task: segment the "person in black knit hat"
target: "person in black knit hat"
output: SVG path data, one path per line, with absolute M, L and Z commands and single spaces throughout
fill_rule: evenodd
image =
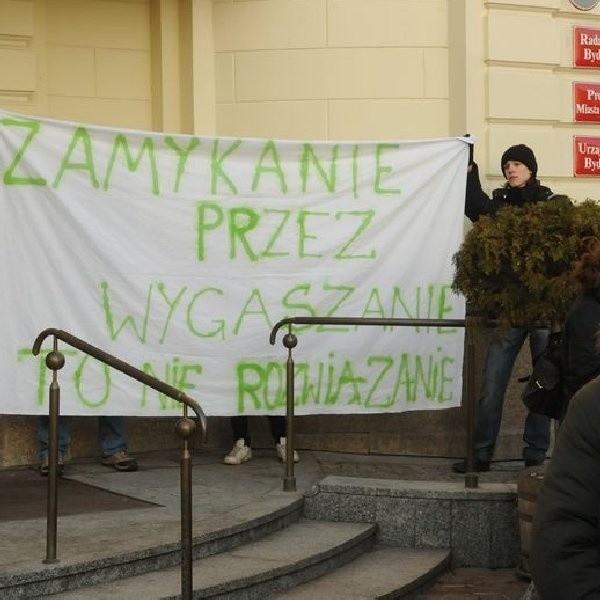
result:
M 481 215 L 492 215 L 503 206 L 522 206 L 527 203 L 534 203 L 547 200 L 554 195 L 550 188 L 541 185 L 537 177 L 538 166 L 536 158 L 532 150 L 524 144 L 518 144 L 510 147 L 502 154 L 501 163 L 501 170 L 507 180 L 504 186 L 493 191 L 491 197 L 484 192 L 480 182 L 477 163 L 471 163 L 468 170 L 465 203 L 465 214 L 472 222 L 477 221 Z
M 532 360 L 541 354 L 547 345 L 549 332 L 546 330 L 519 326 L 510 328 L 507 332 L 495 332 L 488 348 L 479 403 L 478 417 L 475 436 L 475 471 L 489 471 L 501 422 L 504 397 L 517 355 L 528 336 Z M 501 158 L 501 170 L 507 181 L 505 185 L 494 190 L 490 197 L 483 191 L 479 177 L 477 163 L 471 163 L 468 168 L 465 202 L 465 215 L 472 221 L 477 221 L 481 215 L 493 215 L 501 208 L 507 206 L 518 207 L 551 199 L 554 195 L 551 189 L 540 184 L 537 178 L 538 166 L 534 151 L 524 144 L 516 144 L 505 150 Z M 525 419 L 523 439 L 524 443 L 523 456 L 526 467 L 543 464 L 550 441 L 551 419 L 543 415 L 529 413 Z M 463 473 L 467 470 L 465 460 L 452 466 L 454 472 Z

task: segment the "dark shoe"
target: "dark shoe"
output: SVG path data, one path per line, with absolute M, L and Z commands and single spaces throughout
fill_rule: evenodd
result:
M 525 459 L 524 464 L 525 462 L 525 467 L 529 467 L 540 466 L 544 464 L 545 459 L 543 458 L 541 459 Z
M 39 467 L 39 472 L 42 477 L 47 477 L 49 473 L 49 462 L 48 457 L 43 457 L 41 463 Z M 57 475 L 62 476 L 64 472 L 64 459 L 59 456 L 57 466 Z
M 101 461 L 103 465 L 112 467 L 118 471 L 127 472 L 138 471 L 138 466 L 137 461 L 128 455 L 126 451 L 120 451 L 110 456 L 103 457 Z
M 490 469 L 490 463 L 488 462 L 478 460 L 475 460 L 474 469 L 475 472 L 488 472 Z M 452 465 L 452 469 L 454 472 L 463 474 L 467 472 L 467 468 L 466 461 L 460 461 Z

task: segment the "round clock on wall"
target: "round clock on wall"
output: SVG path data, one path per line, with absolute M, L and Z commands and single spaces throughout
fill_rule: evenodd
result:
M 596 7 L 600 1 L 600 0 L 570 0 L 573 5 L 578 9 L 583 11 L 587 11 L 592 9 Z

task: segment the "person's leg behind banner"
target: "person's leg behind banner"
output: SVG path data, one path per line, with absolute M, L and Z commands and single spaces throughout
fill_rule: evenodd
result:
M 102 464 L 113 468 L 118 471 L 127 472 L 136 471 L 138 467 L 137 461 L 128 454 L 127 440 L 125 419 L 121 416 L 100 416 L 98 425 L 99 441 L 102 454 Z
M 252 459 L 251 440 L 248 429 L 248 416 L 231 416 L 230 423 L 234 443 L 232 448 L 228 454 L 224 457 L 224 464 L 231 465 L 239 465 Z
M 477 420 L 475 435 L 475 471 L 489 471 L 501 422 L 504 398 L 512 370 L 516 359 L 527 335 L 527 330 L 522 328 L 510 328 L 506 332 L 498 330 L 494 332 L 493 337 L 488 347 L 481 391 L 479 400 Z M 460 473 L 464 473 L 466 469 L 465 461 L 453 464 L 453 470 Z
M 280 461 L 285 462 L 286 458 L 287 433 L 286 430 L 286 421 L 284 416 L 275 415 L 268 416 L 270 430 L 275 443 L 275 446 L 277 457 Z M 295 463 L 299 462 L 300 458 L 296 450 L 295 449 L 293 455 Z
M 48 465 L 49 431 L 49 419 L 48 415 L 41 415 L 38 419 L 38 452 L 40 459 L 39 473 L 43 476 L 47 476 L 49 471 Z M 64 416 L 59 417 L 58 428 L 58 474 L 62 475 L 64 471 L 64 464 L 66 455 L 67 455 L 70 443 L 70 430 L 68 418 Z

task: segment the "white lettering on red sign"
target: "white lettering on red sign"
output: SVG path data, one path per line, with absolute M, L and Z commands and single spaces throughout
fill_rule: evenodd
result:
M 600 122 L 600 84 L 592 83 L 573 82 L 573 88 L 574 110 L 574 121 L 579 122 Z
M 574 136 L 574 176 L 600 177 L 600 137 L 594 136 Z
M 600 29 L 587 27 L 582 27 L 576 26 L 573 31 L 574 51 L 574 56 L 573 63 L 575 67 L 579 67 L 596 68 L 600 67 Z

